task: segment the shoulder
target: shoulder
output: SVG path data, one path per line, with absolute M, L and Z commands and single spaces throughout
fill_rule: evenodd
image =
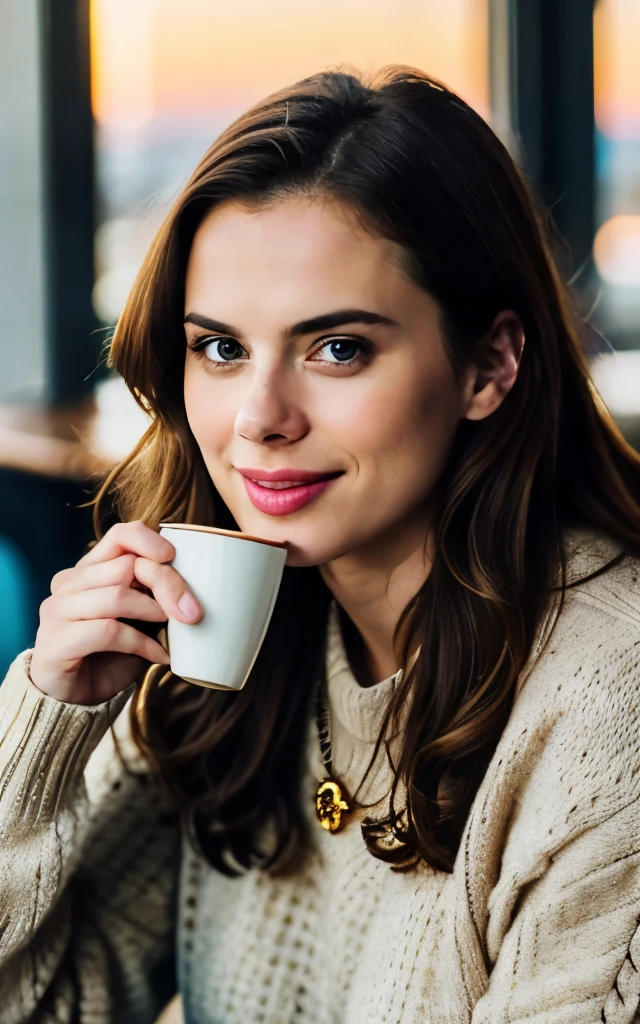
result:
M 540 912 L 555 902 L 573 921 L 581 906 L 586 915 L 591 898 L 588 879 L 602 879 L 610 871 L 611 902 L 616 914 L 625 903 L 615 886 L 631 884 L 621 876 L 614 884 L 615 865 L 635 865 L 640 833 L 640 561 L 606 538 L 582 538 L 570 559 L 566 598 L 554 625 L 528 671 L 473 806 L 464 839 L 467 889 L 492 959 L 496 956 L 526 893 L 529 907 L 538 899 Z
M 567 538 L 567 585 L 565 596 L 568 606 L 577 605 L 583 617 L 589 618 L 588 608 L 593 609 L 593 614 L 609 620 L 616 620 L 627 626 L 627 634 L 640 633 L 640 554 L 627 551 L 620 543 L 605 535 L 586 530 L 568 532 Z
M 559 773 L 573 781 L 568 798 L 583 790 L 592 798 L 605 778 L 616 779 L 621 772 L 628 781 L 627 797 L 640 779 L 640 559 L 610 538 L 586 530 L 574 533 L 568 544 L 567 586 L 560 608 L 557 596 L 551 607 L 547 631 L 521 685 L 503 738 L 507 744 L 523 728 L 538 733 L 541 745 L 531 768 L 538 764 L 552 777 Z
M 640 559 L 607 536 L 582 529 L 571 534 L 567 544 L 567 585 L 561 600 L 559 591 L 551 602 L 548 621 L 541 634 L 539 649 L 521 685 L 516 707 L 520 700 L 527 705 L 526 714 L 535 717 L 535 707 L 551 720 L 568 719 L 567 726 L 579 734 L 588 733 L 599 748 L 613 730 L 624 728 L 637 714 L 640 702 Z M 626 739 L 640 745 L 640 732 Z
M 612 542 L 598 537 L 594 542 L 582 541 L 579 556 L 571 558 L 564 604 L 524 680 L 477 797 L 469 822 L 472 844 L 482 837 L 481 825 L 485 824 L 483 842 L 490 845 L 512 882 L 537 879 L 562 847 L 632 805 L 638 809 L 637 824 L 640 829 L 640 561 Z M 601 548 L 597 559 L 594 554 L 596 544 Z M 626 838 L 620 835 L 621 849 Z
M 597 703 L 605 693 L 611 698 L 619 691 L 629 697 L 628 682 L 640 670 L 640 557 L 624 549 L 616 540 L 591 530 L 571 530 L 566 537 L 567 566 L 565 590 L 558 588 L 550 598 L 548 610 L 529 662 L 519 683 L 516 707 L 522 701 L 539 705 L 547 713 L 564 714 L 573 706 L 588 706 L 591 700 Z

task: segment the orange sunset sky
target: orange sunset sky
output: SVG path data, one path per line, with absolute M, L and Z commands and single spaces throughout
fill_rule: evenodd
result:
M 96 118 L 103 124 L 132 129 L 155 114 L 206 117 L 220 109 L 235 113 L 278 88 L 327 67 L 348 64 L 368 73 L 390 62 L 415 65 L 446 81 L 483 112 L 488 113 L 487 0 L 323 0 L 322 4 L 300 0 L 92 0 L 93 93 Z
M 487 0 L 323 0 L 322 5 L 303 0 L 91 0 L 94 110 L 98 120 L 109 127 L 134 129 L 155 115 L 210 117 L 223 110 L 233 114 L 277 88 L 327 66 L 348 64 L 369 72 L 387 63 L 400 62 L 417 66 L 444 80 L 486 115 L 488 111 L 488 45 Z M 596 113 L 601 130 L 614 137 L 640 136 L 640 0 L 599 0 L 595 16 Z

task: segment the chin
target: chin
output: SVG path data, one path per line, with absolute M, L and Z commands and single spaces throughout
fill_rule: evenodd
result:
M 288 553 L 286 563 L 287 566 L 297 568 L 305 568 L 315 566 L 319 566 L 331 561 L 338 556 L 324 546 L 316 545 L 299 545 L 289 541 L 288 546 Z
M 246 515 L 238 514 L 236 521 L 241 532 L 268 540 L 287 544 L 288 552 L 286 566 L 299 568 L 322 565 L 348 553 L 356 546 L 348 537 L 328 536 L 327 524 L 322 522 L 302 524 L 295 522 L 295 517 L 273 517 Z

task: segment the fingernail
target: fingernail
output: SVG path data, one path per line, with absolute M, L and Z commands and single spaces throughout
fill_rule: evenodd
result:
M 186 591 L 178 602 L 178 607 L 183 615 L 187 620 L 192 621 L 198 618 L 200 614 L 200 608 L 195 598 L 189 593 Z

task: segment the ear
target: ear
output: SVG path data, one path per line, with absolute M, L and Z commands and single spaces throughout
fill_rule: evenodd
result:
M 525 339 L 523 326 L 517 313 L 509 309 L 497 314 L 487 335 L 481 342 L 476 362 L 470 371 L 465 384 L 465 405 L 464 418 L 471 420 L 481 420 L 492 414 L 501 404 L 515 383 L 518 373 Z

